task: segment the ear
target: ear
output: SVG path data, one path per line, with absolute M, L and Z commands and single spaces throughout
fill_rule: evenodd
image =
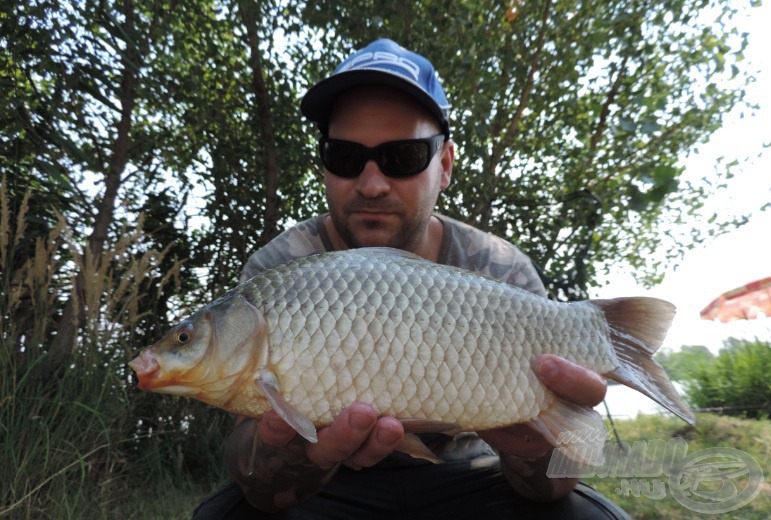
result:
M 441 167 L 440 189 L 443 190 L 449 186 L 451 178 L 455 154 L 454 142 L 450 139 L 444 143 L 441 153 L 440 161 Z

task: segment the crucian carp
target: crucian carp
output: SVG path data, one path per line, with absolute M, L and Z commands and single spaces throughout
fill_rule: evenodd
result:
M 693 425 L 695 418 L 652 355 L 659 348 L 675 314 L 674 305 L 655 298 L 625 298 L 565 303 L 551 301 L 501 282 L 457 268 L 437 264 L 397 249 L 364 248 L 297 258 L 254 277 L 189 316 L 131 362 L 142 390 L 187 396 L 240 415 L 258 418 L 271 408 L 308 441 L 316 442 L 316 429 L 329 424 L 344 407 L 356 401 L 369 402 L 379 414 L 401 419 L 408 434 L 399 449 L 415 456 L 433 458 L 413 433 L 479 431 L 525 422 L 557 447 L 562 431 L 602 431 L 602 417 L 594 410 L 567 403 L 544 386 L 531 369 L 531 361 L 541 354 L 553 353 L 638 390 Z M 589 464 L 602 463 L 602 453 L 569 443 L 561 447 L 568 456 Z

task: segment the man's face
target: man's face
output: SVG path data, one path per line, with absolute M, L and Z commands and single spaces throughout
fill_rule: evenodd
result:
M 424 237 L 440 191 L 449 185 L 454 150 L 451 143 L 445 143 L 440 151 L 434 155 L 425 171 L 411 177 L 400 179 L 384 176 L 375 161 L 368 161 L 360 175 L 354 178 L 342 178 L 325 170 L 325 182 L 328 207 L 334 228 L 348 247 L 385 246 L 414 251 Z M 371 147 L 390 141 L 430 137 L 441 133 L 438 123 L 412 98 L 392 89 L 385 88 L 363 87 L 344 93 L 335 103 L 329 121 L 329 138 L 356 142 Z

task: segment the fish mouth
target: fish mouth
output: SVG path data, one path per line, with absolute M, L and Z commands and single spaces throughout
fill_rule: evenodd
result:
M 127 364 L 135 371 L 139 381 L 139 387 L 143 390 L 147 390 L 153 388 L 152 382 L 157 378 L 153 375 L 161 369 L 160 365 L 154 356 L 152 356 L 146 349 L 140 355 Z

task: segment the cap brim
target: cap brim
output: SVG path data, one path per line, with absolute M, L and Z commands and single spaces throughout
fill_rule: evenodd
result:
M 395 74 L 369 69 L 357 69 L 333 75 L 319 82 L 310 88 L 302 99 L 300 108 L 305 117 L 318 124 L 322 132 L 326 132 L 330 110 L 336 98 L 345 91 L 354 87 L 370 85 L 389 86 L 401 90 L 415 98 L 436 118 L 445 134 L 449 137 L 449 122 L 447 118 L 447 108 L 440 107 L 431 96 L 415 83 L 408 79 Z

